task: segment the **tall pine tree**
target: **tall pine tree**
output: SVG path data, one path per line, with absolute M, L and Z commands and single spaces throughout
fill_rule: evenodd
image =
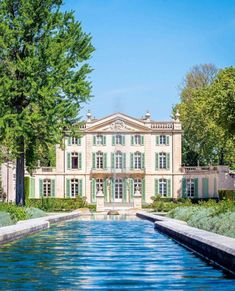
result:
M 86 62 L 91 56 L 94 49 L 91 43 L 91 36 L 83 32 L 80 22 L 76 21 L 73 12 L 61 12 L 62 0 L 0 0 L 0 143 L 5 146 L 12 157 L 16 159 L 16 204 L 24 205 L 24 183 L 25 161 L 28 169 L 33 169 L 42 152 L 48 149 L 50 145 L 61 142 L 64 128 L 71 129 L 74 120 L 77 116 L 81 104 L 89 99 L 92 85 L 86 76 L 91 72 L 91 68 Z

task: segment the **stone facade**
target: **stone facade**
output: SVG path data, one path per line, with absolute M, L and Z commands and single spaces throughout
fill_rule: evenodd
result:
M 227 188 L 233 189 L 235 180 L 228 176 L 228 167 L 182 167 L 182 129 L 178 114 L 175 120 L 167 122 L 152 121 L 148 111 L 143 118 L 138 119 L 119 113 L 114 114 L 100 119 L 93 119 L 89 112 L 87 116 L 87 120 L 81 127 L 82 137 L 77 139 L 71 136 L 69 132 L 66 132 L 63 149 L 56 145 L 56 168 L 38 168 L 30 179 L 30 196 L 35 199 L 44 196 L 63 198 L 79 195 L 84 196 L 89 203 L 96 203 L 96 193 L 102 188 L 106 203 L 133 205 L 133 196 L 137 187 L 140 189 L 143 203 L 150 203 L 152 196 L 159 195 L 170 198 L 188 197 L 202 198 L 217 197 L 218 189 Z

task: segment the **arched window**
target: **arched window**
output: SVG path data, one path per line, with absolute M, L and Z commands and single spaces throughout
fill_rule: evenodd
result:
M 103 169 L 103 153 L 99 151 L 98 153 L 97 151 L 96 160 L 96 165 L 97 169 Z
M 137 169 L 141 169 L 142 168 L 141 161 L 141 153 L 140 152 L 136 152 L 134 155 L 134 168 Z
M 123 167 L 123 156 L 121 152 L 119 151 L 115 153 L 117 154 L 115 156 L 116 160 L 116 164 L 115 162 L 116 166 L 116 169 L 122 169 Z
M 166 197 L 167 195 L 167 180 L 165 179 L 160 179 L 159 182 L 159 194 L 162 196 Z
M 160 153 L 159 156 L 159 163 L 160 169 L 166 169 L 166 153 Z

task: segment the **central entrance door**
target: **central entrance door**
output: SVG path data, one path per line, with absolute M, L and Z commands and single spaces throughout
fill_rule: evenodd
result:
M 122 202 L 123 198 L 123 179 L 122 179 L 118 178 L 120 179 L 115 179 L 114 195 L 114 202 Z

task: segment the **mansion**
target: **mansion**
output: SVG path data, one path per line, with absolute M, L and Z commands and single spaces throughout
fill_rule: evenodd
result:
M 80 138 L 75 137 L 66 132 L 63 148 L 56 146 L 56 167 L 39 167 L 30 178 L 30 198 L 50 197 L 63 198 L 73 198 L 79 195 L 85 197 L 88 203 L 96 203 L 96 195 L 99 190 L 103 191 L 105 203 L 132 205 L 134 192 L 138 189 L 142 196 L 142 203 L 150 203 L 152 196 L 158 195 L 169 198 L 206 198 L 218 196 L 218 189 L 234 189 L 234 180 L 229 174 L 228 167 L 223 166 L 193 167 L 182 167 L 182 136 L 183 132 L 178 112 L 174 120 L 165 122 L 153 121 L 148 111 L 142 119 L 134 118 L 121 113 L 117 113 L 100 119 L 94 119 L 89 111 L 86 120 L 80 127 L 81 134 Z

